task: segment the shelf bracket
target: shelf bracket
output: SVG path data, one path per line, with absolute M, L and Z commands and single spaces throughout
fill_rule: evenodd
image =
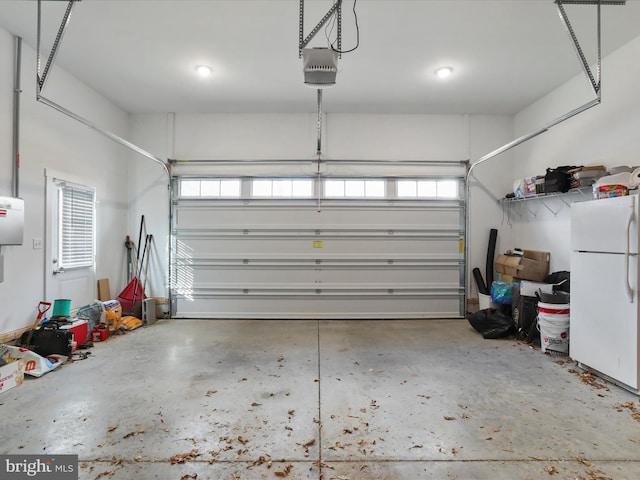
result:
M 560 209 L 556 210 L 553 209 L 542 199 L 540 203 L 550 212 L 555 216 L 559 213 Z M 564 200 L 563 201 L 564 203 Z

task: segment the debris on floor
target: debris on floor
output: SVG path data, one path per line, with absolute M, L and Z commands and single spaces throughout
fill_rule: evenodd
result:
M 640 422 L 640 402 L 636 404 L 630 401 L 623 404 L 617 404 L 613 406 L 617 411 L 621 412 L 625 409 L 629 410 L 633 419 Z
M 172 465 L 177 464 L 181 464 L 185 463 L 189 460 L 191 460 L 201 455 L 202 454 L 199 454 L 197 450 L 192 450 L 189 452 L 175 455 L 170 458 L 170 462 Z
M 578 371 L 572 368 L 567 371 L 576 375 L 584 384 L 589 385 L 597 389 L 609 390 L 608 386 L 604 380 L 600 379 L 592 373 L 588 371 Z

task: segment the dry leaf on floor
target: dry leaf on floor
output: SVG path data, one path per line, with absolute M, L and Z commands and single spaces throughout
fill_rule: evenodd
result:
M 146 431 L 145 429 L 143 429 L 139 430 L 130 432 L 123 436 L 123 439 L 126 439 L 134 436 L 138 434 L 142 434 L 147 432 Z
M 263 455 L 261 455 L 257 460 L 253 462 L 248 466 L 247 465 L 247 469 L 267 463 L 267 456 Z M 266 468 L 270 468 L 271 464 L 271 463 L 270 459 Z
M 216 391 L 218 390 L 208 390 L 205 395 L 206 396 L 210 396 L 218 392 Z
M 246 445 L 249 441 L 250 440 L 243 438 L 245 437 L 239 436 L 238 435 L 237 439 L 241 444 Z
M 191 451 L 186 453 L 178 454 L 175 455 L 170 458 L 170 461 L 172 465 L 177 464 L 182 464 L 186 462 L 188 460 L 190 460 L 200 455 L 197 451 L 198 450 L 193 450 Z
M 588 470 L 587 473 L 588 477 L 579 477 L 579 479 L 577 480 L 613 480 L 613 478 L 609 476 L 600 473 L 594 470 Z
M 576 375 L 584 384 L 589 385 L 597 389 L 603 389 L 609 392 L 609 389 L 604 380 L 599 380 L 595 375 L 590 372 L 586 371 L 578 371 L 574 369 L 568 369 L 568 372 Z
M 280 477 L 284 477 L 288 476 L 293 467 L 293 465 L 289 463 L 290 464 L 285 465 L 282 471 L 274 471 L 274 475 Z
M 444 416 L 444 419 L 450 421 L 456 420 L 455 419 L 455 417 L 451 416 Z
M 315 444 L 316 442 L 316 440 L 315 439 L 311 439 L 309 440 L 303 444 L 301 445 L 305 448 L 307 448 Z
M 559 473 L 557 469 L 553 466 L 550 466 L 546 468 L 546 470 L 550 475 L 554 475 Z
M 583 458 L 578 458 L 577 460 L 584 465 L 590 467 L 594 466 L 593 465 L 591 462 Z
M 181 477 L 181 480 L 195 479 L 199 478 L 198 477 L 197 473 L 193 473 L 195 474 L 186 474 Z
M 107 432 L 111 433 L 112 432 L 116 430 L 119 426 L 120 425 L 116 425 L 108 427 Z
M 253 407 L 261 406 L 262 404 L 255 402 L 254 402 L 250 405 Z
M 112 477 L 115 475 L 115 471 L 106 471 L 101 473 L 96 476 L 95 480 L 98 480 L 102 478 L 107 476 Z

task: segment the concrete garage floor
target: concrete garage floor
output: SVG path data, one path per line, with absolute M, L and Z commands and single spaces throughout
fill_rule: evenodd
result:
M 0 452 L 7 453 L 79 454 L 81 479 L 341 479 L 632 479 L 640 478 L 640 407 L 637 397 L 618 387 L 597 388 L 583 381 L 576 367 L 514 340 L 484 340 L 463 320 L 365 321 L 234 321 L 173 320 L 159 322 L 95 345 L 89 358 L 65 366 L 38 379 L 28 378 L 23 385 L 0 395 Z

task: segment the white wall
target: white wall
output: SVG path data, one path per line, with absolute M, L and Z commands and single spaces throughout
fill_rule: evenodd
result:
M 509 248 L 513 241 L 511 229 L 502 225 L 502 211 L 500 201 L 512 188 L 511 174 L 513 159 L 511 150 L 475 166 L 470 179 L 469 212 L 469 231 L 468 235 L 469 271 L 476 267 L 480 268 L 485 282 L 487 282 L 486 263 L 490 229 L 495 228 L 498 232 L 495 255 Z M 512 118 L 503 116 L 474 116 L 470 118 L 469 141 L 472 162 L 508 143 L 513 140 Z M 468 298 L 477 297 L 477 289 L 472 276 L 468 281 L 469 289 Z
M 602 103 L 567 121 L 516 149 L 513 173 L 513 179 L 544 173 L 547 167 L 562 165 L 593 165 L 602 164 L 608 167 L 623 165 L 640 165 L 640 93 L 637 80 L 640 76 L 640 36 L 602 61 Z M 559 199 L 554 199 L 547 204 L 556 214 L 548 210 L 539 200 L 526 202 L 531 212 L 525 208 L 520 216 L 512 214 L 515 242 L 514 246 L 551 251 L 551 271 L 569 270 L 569 233 L 570 209 Z M 560 114 L 578 106 L 589 98 L 586 78 L 580 75 L 546 96 L 517 115 L 514 123 L 517 136 L 541 126 L 553 118 L 550 114 Z M 518 205 L 518 211 L 523 207 Z
M 36 307 L 41 300 L 52 301 L 56 298 L 45 298 L 45 280 L 52 281 L 52 277 L 45 273 L 45 250 L 51 246 L 45 237 L 45 169 L 49 169 L 96 188 L 98 207 L 96 278 L 109 278 L 113 297 L 119 292 L 126 275 L 124 241 L 128 217 L 127 176 L 128 151 L 84 126 L 35 100 L 35 51 L 23 43 L 22 83 L 20 196 L 25 200 L 24 245 L 2 247 L 5 263 L 5 280 L 0 285 L 0 334 L 10 333 L 32 324 L 37 313 Z M 127 114 L 57 67 L 53 67 L 45 91 L 46 96 L 96 123 L 120 135 L 128 134 L 129 126 Z M 0 195 L 12 196 L 12 123 L 14 40 L 12 35 L 0 28 Z M 91 302 L 97 297 L 95 285 L 90 285 L 86 292 L 71 297 L 73 309 Z M 33 238 L 45 239 L 44 249 L 33 249 Z

